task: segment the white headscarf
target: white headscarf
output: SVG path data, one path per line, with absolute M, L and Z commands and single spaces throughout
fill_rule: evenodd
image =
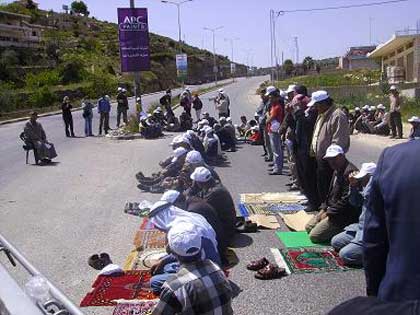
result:
M 160 204 L 163 207 L 150 219 L 154 226 L 160 230 L 167 232 L 174 226 L 179 224 L 181 225 L 187 223 L 193 224 L 197 228 L 197 232 L 201 234 L 201 236 L 208 239 L 213 243 L 215 248 L 218 246 L 216 238 L 216 234 L 214 230 L 204 217 L 198 214 L 186 211 L 172 205 L 168 204 L 164 206 L 165 202 L 162 201 L 155 204 L 156 205 Z M 152 210 L 156 207 L 153 205 Z

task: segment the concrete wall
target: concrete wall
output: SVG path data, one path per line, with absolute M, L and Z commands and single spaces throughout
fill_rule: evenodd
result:
M 414 66 L 413 73 L 414 79 L 416 82 L 420 82 L 420 37 L 417 37 L 414 42 Z
M 366 57 L 367 58 L 357 59 L 349 59 L 349 65 L 348 69 L 350 70 L 363 69 L 379 69 L 380 67 L 380 65 L 375 61 Z

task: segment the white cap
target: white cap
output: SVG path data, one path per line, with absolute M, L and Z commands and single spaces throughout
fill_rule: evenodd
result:
M 371 111 L 375 111 L 376 110 L 376 106 L 370 106 L 369 110 Z
M 287 94 L 284 90 L 280 90 L 280 95 L 283 99 L 284 98 L 288 95 Z
M 324 159 L 337 157 L 339 155 L 344 153 L 343 149 L 338 145 L 334 144 L 331 144 L 326 151 L 326 153 L 324 157 Z
M 313 92 L 311 97 L 311 101 L 309 102 L 307 106 L 310 107 L 314 106 L 317 103 L 325 100 L 329 98 L 330 97 L 328 93 L 328 92 L 322 90 L 318 90 L 320 91 Z
M 366 176 L 367 175 L 373 175 L 376 169 L 376 164 L 372 162 L 368 163 L 363 163 L 360 170 L 353 178 L 360 179 Z
M 178 135 L 174 137 L 170 145 L 173 146 L 171 145 L 179 144 L 184 142 L 183 136 L 182 135 Z
M 413 122 L 416 123 L 420 123 L 420 118 L 417 116 L 412 116 L 409 120 L 408 118 L 408 122 L 413 123 Z
M 203 119 L 199 121 L 198 124 L 200 126 L 209 125 L 209 121 L 207 119 Z
M 137 97 L 137 100 L 138 102 L 142 100 L 141 99 L 140 97 Z
M 397 90 L 397 87 L 394 85 L 393 84 L 390 88 L 391 92 L 393 90 Z
M 209 126 L 205 126 L 202 130 L 203 131 L 207 134 L 214 132 L 213 128 Z
M 266 92 L 265 96 L 269 96 L 269 95 L 277 90 L 278 89 L 274 86 L 269 86 L 266 88 Z
M 379 104 L 377 107 L 377 109 L 381 110 L 384 109 L 382 110 L 386 109 L 384 105 L 383 104 Z
M 186 162 L 194 164 L 199 163 L 203 161 L 203 159 L 200 153 L 200 152 L 194 150 L 189 152 L 188 151 L 186 158 Z
M 212 174 L 211 173 L 207 168 L 203 167 L 197 167 L 191 175 L 190 177 L 193 181 L 200 182 L 207 182 L 212 178 Z
M 173 151 L 174 155 L 173 159 L 170 161 L 173 163 L 177 161 L 179 157 L 180 157 L 188 152 L 189 151 L 182 147 L 180 147 L 178 148 Z
M 162 195 L 160 200 L 163 201 L 173 204 L 176 201 L 180 194 L 180 192 L 175 190 L 168 190 Z
M 360 109 L 361 108 L 357 107 L 353 110 L 358 111 L 360 111 Z
M 190 136 L 190 137 L 195 135 L 195 132 L 192 130 L 187 130 L 186 133 L 186 135 Z
M 256 113 L 255 111 L 254 116 L 255 117 L 259 117 L 260 116 L 257 111 Z
M 110 100 L 110 99 L 109 95 L 105 95 L 105 99 Z
M 369 105 L 365 105 L 361 108 L 364 110 L 369 110 L 370 108 L 370 106 Z
M 179 256 L 184 257 L 192 257 L 197 255 L 201 252 L 202 240 L 201 235 L 197 233 L 197 229 L 193 224 L 189 223 L 184 223 L 175 225 L 170 229 L 167 236 L 168 240 L 168 244 L 172 252 Z
M 251 127 L 251 130 L 258 131 L 259 130 L 259 126 L 255 126 Z
M 219 122 L 226 121 L 227 121 L 226 117 L 223 116 L 219 118 Z
M 224 93 L 224 88 L 223 90 L 222 88 L 217 91 L 222 94 Z
M 117 91 L 121 91 L 124 90 L 120 87 L 118 87 Z
M 122 87 L 122 92 L 126 92 L 127 90 L 123 88 Z
M 232 120 L 232 118 L 231 117 L 227 117 L 226 120 L 227 122 L 231 122 Z
M 287 94 L 295 91 L 296 85 L 289 85 L 286 91 L 285 90 L 286 94 Z

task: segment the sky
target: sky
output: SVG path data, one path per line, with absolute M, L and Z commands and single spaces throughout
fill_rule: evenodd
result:
M 278 55 L 283 51 L 285 59 L 296 59 L 294 37 L 298 38 L 300 62 L 306 55 L 317 59 L 344 55 L 349 46 L 369 45 L 371 37 L 373 45 L 387 41 L 395 31 L 408 28 L 415 29 L 420 17 L 420 0 L 409 0 L 404 2 L 379 6 L 332 11 L 296 13 L 287 13 L 278 17 L 276 24 Z M 215 0 L 194 0 L 181 5 L 181 19 L 183 38 L 190 45 L 212 50 L 212 35 L 202 27 L 214 28 L 224 26 L 216 34 L 216 49 L 217 53 L 231 57 L 231 45 L 225 38 L 239 38 L 234 44 L 234 61 L 261 67 L 270 65 L 270 34 L 269 13 L 270 9 L 278 11 L 379 2 L 380 0 Z M 162 3 L 158 0 L 136 0 L 136 7 L 145 7 L 149 9 L 150 32 L 178 39 L 177 12 L 176 6 Z M 117 7 L 129 7 L 129 0 L 85 0 L 92 15 L 99 19 L 117 22 Z M 71 0 L 36 0 L 42 9 L 51 9 L 61 11 L 62 4 L 70 4 Z

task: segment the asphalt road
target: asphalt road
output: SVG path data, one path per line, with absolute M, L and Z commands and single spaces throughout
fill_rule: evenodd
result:
M 51 141 L 55 143 L 59 154 L 56 164 L 42 167 L 25 164 L 23 151 L 17 137 L 24 123 L 0 126 L 0 231 L 23 252 L 50 279 L 78 304 L 94 280 L 96 272 L 87 265 L 87 259 L 92 253 L 108 252 L 116 264 L 122 264 L 131 249 L 135 230 L 139 225 L 138 219 L 123 213 L 124 201 L 157 200 L 160 196 L 142 193 L 137 189 L 134 175 L 139 169 L 149 174 L 159 169 L 157 162 L 170 154 L 169 142 L 173 136 L 169 134 L 158 140 L 113 141 L 103 137 L 70 139 L 65 137 L 60 115 L 40 119 Z M 261 281 L 254 279 L 253 273 L 246 270 L 245 266 L 249 261 L 265 256 L 272 261 L 271 248 L 278 248 L 282 245 L 271 230 L 238 237 L 236 250 L 241 262 L 231 272 L 230 278 L 238 287 L 238 295 L 233 301 L 235 314 L 324 314 L 335 305 L 352 297 L 364 294 L 364 277 L 362 271 L 298 275 L 292 275 L 279 280 Z M 284 176 L 268 176 L 266 163 L 261 159 L 262 147 L 242 145 L 236 153 L 228 153 L 231 166 L 216 169 L 223 181 L 238 202 L 240 193 L 285 191 L 288 178 Z M 240 114 L 252 118 L 258 103 L 255 91 L 259 83 L 267 78 L 262 77 L 241 80 L 224 88 L 230 97 L 233 120 L 238 123 Z M 362 137 L 354 137 L 349 157 L 358 165 L 365 161 L 376 161 L 382 149 L 383 143 L 372 145 Z M 112 308 L 89 308 L 83 310 L 88 314 L 112 314 Z M 78 135 L 82 134 L 82 116 L 75 112 L 75 130 Z M 214 105 L 207 100 L 215 92 L 202 96 L 205 107 L 210 113 L 214 113 Z M 23 274 L 19 271 L 15 273 L 20 280 Z M 0 261 L 7 262 L 1 254 Z

